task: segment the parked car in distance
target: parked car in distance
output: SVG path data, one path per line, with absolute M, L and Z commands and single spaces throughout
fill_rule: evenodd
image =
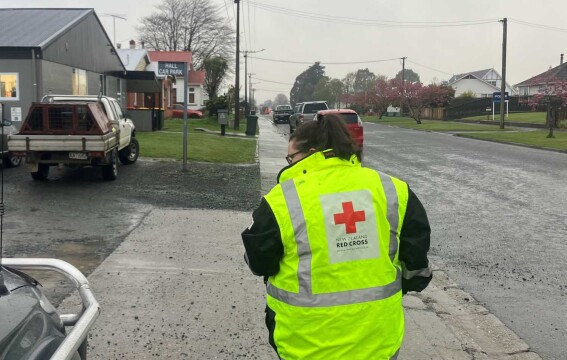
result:
M 8 151 L 8 135 L 17 132 L 17 129 L 12 125 L 10 121 L 3 120 L 1 125 L 3 128 L 3 135 L 0 139 L 0 147 L 1 151 L 0 151 L 2 158 L 2 165 L 6 168 L 16 167 L 20 165 L 22 160 L 21 156 L 16 156 Z
M 184 106 L 181 104 L 174 104 L 172 107 L 172 117 L 177 118 L 182 118 L 184 117 L 183 110 Z M 190 118 L 203 118 L 203 114 L 200 110 L 187 109 L 187 117 Z
M 290 128 L 290 133 L 293 133 L 297 127 L 308 121 L 312 121 L 318 111 L 323 110 L 328 110 L 329 108 L 325 101 L 310 101 L 296 104 L 295 113 L 291 115 L 289 120 Z
M 338 115 L 344 119 L 350 132 L 352 137 L 362 150 L 364 140 L 363 137 L 364 134 L 363 129 L 363 124 L 361 119 L 355 111 L 350 109 L 332 109 L 330 110 L 326 110 L 318 111 L 316 115 L 315 120 L 318 116 L 325 115 L 334 114 Z
M 289 119 L 289 118 L 293 113 L 293 108 L 289 105 L 277 105 L 276 108 L 273 113 L 273 122 L 276 123 L 288 123 Z

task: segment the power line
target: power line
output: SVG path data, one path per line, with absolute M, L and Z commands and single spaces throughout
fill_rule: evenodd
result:
M 530 27 L 543 29 L 548 30 L 563 32 L 567 32 L 567 29 L 550 26 L 542 24 L 533 23 L 524 21 L 521 20 L 508 18 L 508 20 L 517 24 L 518 24 Z
M 251 5 L 262 10 L 286 15 L 314 20 L 347 24 L 365 26 L 392 27 L 418 28 L 437 27 L 471 26 L 497 22 L 500 19 L 458 20 L 460 21 L 439 21 L 433 22 L 411 21 L 400 21 L 384 20 L 368 19 L 352 18 L 322 14 L 296 10 L 272 5 L 259 2 L 255 2 Z
M 223 4 L 224 3 L 227 16 L 227 22 L 231 22 L 232 20 L 232 19 L 229 14 L 228 6 L 226 2 L 228 0 L 223 0 Z
M 248 21 L 248 34 L 249 38 L 250 48 L 254 48 L 252 41 L 252 34 L 250 28 L 251 30 L 250 23 L 251 23 L 250 16 L 250 3 L 251 2 L 247 1 L 247 5 L 248 17 L 247 15 Z
M 434 71 L 447 75 L 451 76 L 454 75 L 449 73 L 430 67 L 425 65 L 409 60 L 407 60 L 408 62 L 428 69 Z
M 272 83 L 285 85 L 289 85 L 293 86 L 295 84 L 281 82 L 269 80 L 258 78 L 259 77 L 254 77 L 254 79 L 266 82 Z
M 376 63 L 381 62 L 394 61 L 402 58 L 393 58 L 391 59 L 373 60 L 365 61 L 343 62 L 331 62 L 317 61 L 318 62 L 325 65 L 346 65 L 355 64 Z M 316 61 L 309 62 L 303 61 L 282 60 L 280 59 L 271 59 L 249 56 L 253 59 L 267 61 L 284 63 L 303 64 L 314 64 Z
M 254 90 L 256 91 L 273 92 L 279 93 L 283 93 L 286 92 L 281 90 L 277 90 L 261 89 L 255 88 Z

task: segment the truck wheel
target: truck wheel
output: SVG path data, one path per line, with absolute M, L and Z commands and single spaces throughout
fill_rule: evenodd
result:
M 21 157 L 9 155 L 3 158 L 3 166 L 6 168 L 10 168 L 19 166 L 21 163 Z
M 117 152 L 115 149 L 110 156 L 108 165 L 103 165 L 102 168 L 102 174 L 103 180 L 108 181 L 112 181 L 116 179 L 118 174 L 118 167 Z
M 38 181 L 42 181 L 47 179 L 48 178 L 49 170 L 49 164 L 45 164 L 42 163 L 38 164 L 38 171 L 36 172 L 32 172 L 30 173 L 33 179 Z
M 132 136 L 130 144 L 126 147 L 119 151 L 119 158 L 121 163 L 125 165 L 127 165 L 132 164 L 136 162 L 139 155 L 139 143 L 137 139 L 133 137 Z

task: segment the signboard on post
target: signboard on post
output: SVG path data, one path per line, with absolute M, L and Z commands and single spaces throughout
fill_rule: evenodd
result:
M 169 75 L 176 77 L 183 77 L 184 75 L 185 63 L 183 62 L 160 62 L 162 61 L 158 62 L 158 74 L 166 76 Z
M 186 62 L 166 62 L 158 61 L 158 75 L 165 76 L 181 77 L 184 79 L 183 84 L 183 109 L 186 109 L 183 113 L 183 170 L 187 170 L 187 103 L 187 99 L 188 95 L 187 91 L 188 77 L 187 71 L 188 67 Z
M 492 96 L 493 104 L 492 111 L 493 109 L 493 121 L 495 121 L 495 104 L 500 104 L 501 102 L 501 92 L 493 92 Z M 508 109 L 509 97 L 509 93 L 507 92 L 505 92 L 506 113 L 506 117 L 508 117 Z
M 498 104 L 500 103 L 501 99 L 501 92 L 494 92 L 492 96 L 493 102 L 493 103 Z M 505 101 L 508 101 L 509 99 L 509 93 L 507 92 L 505 92 Z

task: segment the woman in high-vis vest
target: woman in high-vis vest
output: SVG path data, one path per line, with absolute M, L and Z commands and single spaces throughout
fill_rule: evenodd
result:
M 302 125 L 290 136 L 287 159 L 290 165 L 281 170 L 278 176 L 278 183 L 263 199 L 253 214 L 253 223 L 241 233 L 246 251 L 245 258 L 253 273 L 265 277 L 267 290 L 266 324 L 269 330 L 269 342 L 282 360 L 347 359 L 397 359 L 404 333 L 402 295 L 409 291 L 422 291 L 433 277 L 427 257 L 430 240 L 430 229 L 425 210 L 416 196 L 403 181 L 377 171 L 361 166 L 359 149 L 352 139 L 342 118 L 332 115 L 318 115 L 315 120 Z

